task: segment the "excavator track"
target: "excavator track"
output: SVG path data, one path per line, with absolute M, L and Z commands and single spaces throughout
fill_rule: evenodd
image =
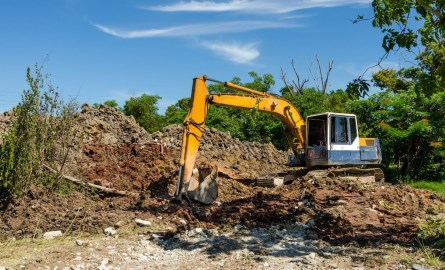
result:
M 310 170 L 307 168 L 302 168 L 276 173 L 265 175 L 258 178 L 256 182 L 256 186 L 269 187 L 274 187 L 288 184 L 301 177 L 320 178 L 334 178 L 346 181 L 358 181 L 363 183 L 384 182 L 384 172 L 379 168 L 371 168 L 349 167 L 342 168 L 333 168 Z

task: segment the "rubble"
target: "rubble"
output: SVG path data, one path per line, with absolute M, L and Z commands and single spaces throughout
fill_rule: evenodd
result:
M 225 168 L 238 174 L 242 174 L 240 178 L 254 178 L 264 174 L 281 171 L 286 168 L 287 156 L 287 152 L 276 149 L 271 143 L 263 144 L 256 142 L 249 142 L 241 141 L 237 138 L 233 138 L 229 133 L 224 132 L 211 128 L 205 127 L 198 154 L 197 163 L 203 162 L 216 163 L 219 168 Z M 152 141 L 163 144 L 164 146 L 179 150 L 181 146 L 183 127 L 179 125 L 170 125 L 150 135 Z
M 134 220 L 137 225 L 144 226 L 150 226 L 152 225 L 151 221 L 141 219 L 137 218 Z
M 118 232 L 112 227 L 108 227 L 103 230 L 103 231 L 105 235 L 110 236 L 114 235 Z
M 149 140 L 148 132 L 137 124 L 135 120 L 132 116 L 128 117 L 126 116 L 116 108 L 101 105 L 97 108 L 91 107 L 87 104 L 82 105 L 82 111 L 76 115 L 76 125 L 77 133 L 81 138 L 84 145 L 98 144 L 111 145 L 117 145 L 139 143 L 143 143 Z
M 63 235 L 62 231 L 58 230 L 56 231 L 52 231 L 46 232 L 43 234 L 43 238 L 47 240 L 51 240 L 57 237 L 59 237 Z

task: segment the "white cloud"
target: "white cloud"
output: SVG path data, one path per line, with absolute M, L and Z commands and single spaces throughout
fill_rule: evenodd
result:
M 210 50 L 218 55 L 222 56 L 223 58 L 235 63 L 242 64 L 250 64 L 261 55 L 257 47 L 257 43 L 247 43 L 243 44 L 235 42 L 229 43 L 222 42 L 218 41 L 214 42 L 206 41 L 201 41 L 199 44 L 205 48 Z
M 211 23 L 201 24 L 194 24 L 171 27 L 156 29 L 134 30 L 123 30 L 109 27 L 98 24 L 92 24 L 102 31 L 111 35 L 123 38 L 138 38 L 161 37 L 197 36 L 214 34 L 235 33 L 264 29 L 289 28 L 297 27 L 299 25 L 280 22 L 262 21 L 234 21 L 230 22 Z
M 190 1 L 182 1 L 171 5 L 144 7 L 144 9 L 169 12 L 221 12 L 236 11 L 250 13 L 286 13 L 298 10 L 313 8 L 331 7 L 358 4 L 367 4 L 371 2 L 371 0 L 229 0 L 224 2 L 208 1 L 200 1 L 192 0 Z

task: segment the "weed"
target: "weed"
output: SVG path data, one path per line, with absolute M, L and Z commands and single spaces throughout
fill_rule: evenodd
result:
M 390 210 L 394 210 L 395 208 L 395 206 L 394 205 L 390 203 L 385 200 L 381 200 L 380 202 L 379 200 L 379 205 L 385 208 Z
M 440 257 L 435 254 L 440 254 L 440 251 L 445 248 L 445 220 L 437 216 L 428 216 L 426 220 L 419 224 L 418 240 L 422 252 L 426 258 L 428 264 L 432 266 L 437 267 L 441 265 Z
M 423 240 L 436 240 L 445 239 L 445 220 L 437 216 L 428 216 L 426 220 L 423 222 L 419 224 L 419 229 L 418 238 L 422 239 Z

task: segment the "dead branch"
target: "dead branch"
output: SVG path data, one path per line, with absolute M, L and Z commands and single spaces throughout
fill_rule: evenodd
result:
M 58 174 L 63 178 L 76 184 L 91 187 L 95 189 L 99 190 L 103 192 L 120 195 L 123 196 L 137 196 L 140 194 L 131 192 L 126 191 L 122 191 L 111 188 L 109 188 L 94 184 L 83 181 L 70 176 L 65 175 L 61 174 L 56 170 L 46 165 L 43 165 L 43 167 L 53 173 Z
M 294 97 L 294 91 L 292 87 L 290 86 L 289 85 L 286 79 L 286 73 L 284 72 L 282 67 L 280 65 L 281 73 L 281 78 L 285 85 L 292 97 L 293 95 Z
M 308 68 L 310 74 L 315 84 L 315 87 L 317 91 L 320 91 L 319 79 L 315 73 L 313 72 L 312 67 L 312 63 L 309 64 L 306 60 L 306 64 Z
M 304 79 L 302 80 L 295 66 L 294 59 L 291 60 L 291 65 L 293 69 L 295 75 L 298 81 L 292 80 L 292 85 L 288 82 L 286 78 L 286 74 L 281 67 L 281 78 L 288 89 L 292 96 L 296 93 L 299 94 L 303 94 L 304 85 L 309 81 L 308 79 Z
M 292 58 L 291 64 L 295 74 L 297 78 L 297 82 L 295 83 L 294 79 L 293 81 L 294 85 L 297 91 L 301 94 L 303 93 L 304 85 L 310 80 L 306 79 L 305 79 L 301 81 L 300 77 L 296 69 L 294 62 L 294 61 Z
M 332 71 L 333 65 L 333 60 L 329 60 L 328 63 L 328 68 L 326 72 L 326 77 L 324 77 L 324 76 L 321 63 L 319 58 L 317 54 L 316 57 L 318 73 L 312 70 L 312 64 L 307 64 L 309 72 L 310 72 L 311 76 L 314 81 L 315 85 L 317 91 L 321 91 L 324 95 L 325 94 L 327 89 L 330 73 Z

